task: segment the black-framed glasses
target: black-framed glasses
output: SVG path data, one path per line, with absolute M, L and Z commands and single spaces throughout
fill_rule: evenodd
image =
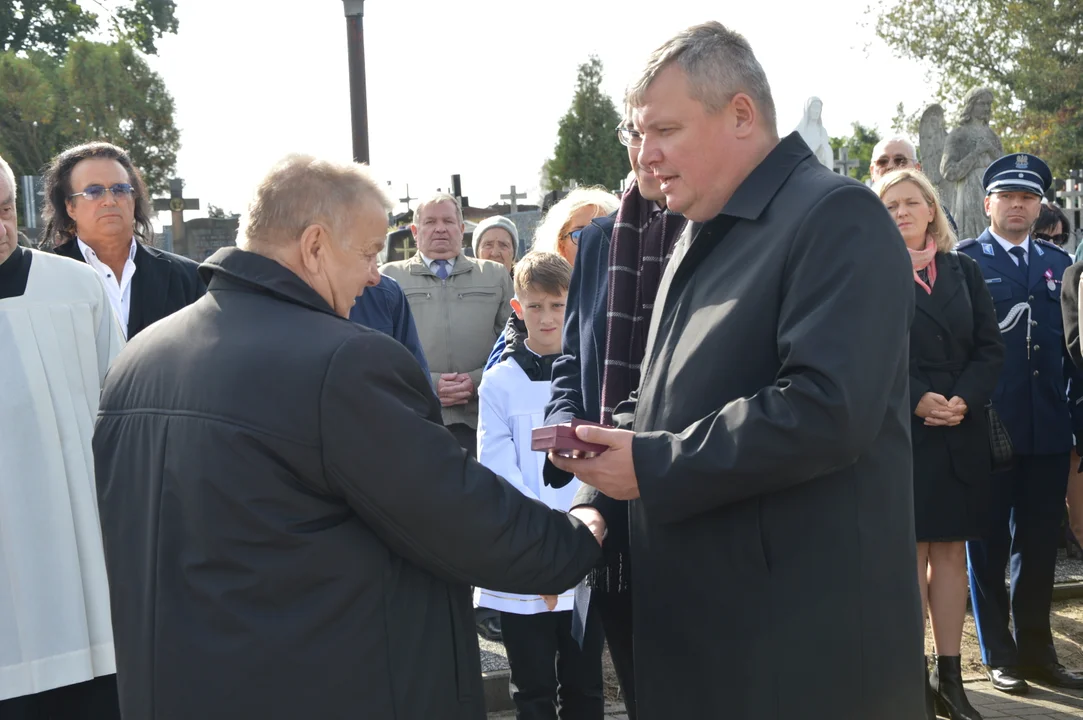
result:
M 579 240 L 584 228 L 579 228 L 565 234 L 569 238 L 573 245 L 578 246 Z
M 1069 232 L 1064 232 L 1056 234 L 1051 234 L 1039 232 L 1034 233 L 1036 238 L 1051 242 L 1059 246 L 1066 243 L 1070 236 Z
M 134 189 L 132 185 L 127 183 L 118 183 L 108 187 L 98 184 L 89 185 L 81 192 L 69 195 L 69 200 L 80 196 L 92 201 L 101 200 L 108 191 L 115 200 L 126 199 L 130 199 L 134 194 Z
M 625 146 L 635 148 L 641 147 L 642 143 L 642 135 L 633 128 L 621 123 L 616 129 L 619 141 Z

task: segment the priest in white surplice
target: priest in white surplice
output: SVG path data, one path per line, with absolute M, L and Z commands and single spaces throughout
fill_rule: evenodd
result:
M 96 496 L 91 441 L 101 386 L 106 370 L 125 342 L 101 280 L 91 267 L 66 258 L 21 247 L 17 243 L 14 176 L 9 165 L 0 158 L 0 718 L 119 719 L 115 679 L 115 663 L 108 590 Z

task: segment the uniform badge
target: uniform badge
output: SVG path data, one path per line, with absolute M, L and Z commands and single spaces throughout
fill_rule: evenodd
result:
M 994 250 L 991 244 L 987 243 L 982 243 L 982 250 L 985 255 L 994 256 Z
M 1054 280 L 1052 269 L 1047 269 L 1043 276 L 1045 279 L 1048 290 L 1052 292 L 1056 290 L 1057 281 Z
M 1034 247 L 1036 251 L 1039 256 L 1044 256 L 1044 252 L 1041 246 L 1036 243 L 1035 242 Z
M 1015 164 L 1016 168 L 1026 169 L 1028 166 L 1028 157 L 1024 154 L 1019 154 L 1016 158 Z

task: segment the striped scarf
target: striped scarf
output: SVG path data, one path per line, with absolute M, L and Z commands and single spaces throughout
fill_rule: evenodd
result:
M 650 320 L 661 277 L 674 245 L 686 222 L 683 217 L 675 213 L 659 210 L 656 204 L 642 197 L 635 181 L 624 194 L 616 216 L 609 250 L 607 319 L 601 395 L 601 422 L 611 426 L 613 411 L 617 404 L 626 399 L 639 385 L 641 364 L 644 357 Z

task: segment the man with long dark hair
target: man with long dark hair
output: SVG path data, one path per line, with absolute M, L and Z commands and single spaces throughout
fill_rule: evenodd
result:
M 44 179 L 46 202 L 44 216 L 46 223 L 43 246 L 59 254 L 89 264 L 104 280 L 112 307 L 128 339 L 158 320 L 194 302 L 206 291 L 194 261 L 153 247 L 147 188 L 126 151 L 109 143 L 94 142 L 67 149 L 54 158 L 46 171 Z

